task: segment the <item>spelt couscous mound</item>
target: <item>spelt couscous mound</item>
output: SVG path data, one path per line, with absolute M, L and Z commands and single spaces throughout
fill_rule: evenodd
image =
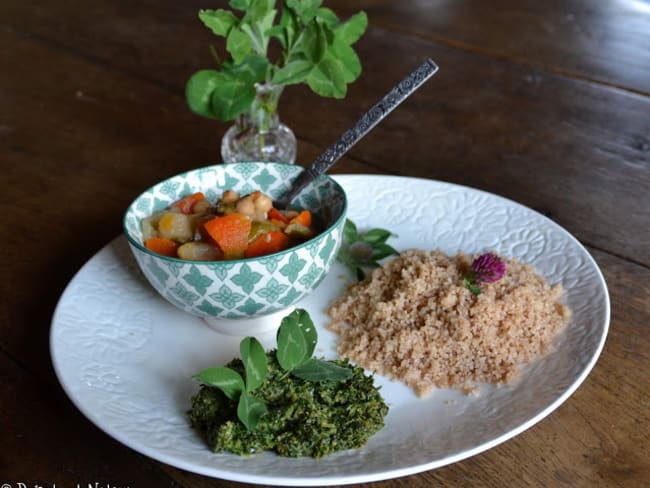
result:
M 524 365 L 548 352 L 554 339 L 568 321 L 570 311 L 559 301 L 563 292 L 560 285 L 551 286 L 528 265 L 505 258 L 506 273 L 499 281 L 482 285 L 480 294 L 476 295 L 463 285 L 463 276 L 471 266 L 471 257 L 461 254 L 450 258 L 439 251 L 409 250 L 372 273 L 365 281 L 354 284 L 327 310 L 332 320 L 329 328 L 339 335 L 337 348 L 339 354 L 374 372 L 405 382 L 421 396 L 427 395 L 433 387 L 452 387 L 471 392 L 482 382 L 502 384 L 514 379 Z

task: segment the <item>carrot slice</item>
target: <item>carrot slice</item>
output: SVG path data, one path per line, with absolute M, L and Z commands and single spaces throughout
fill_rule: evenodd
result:
M 287 224 L 289 223 L 289 219 L 278 210 L 275 208 L 271 208 L 268 212 L 267 216 L 269 220 L 275 220 L 285 223 L 283 224 Z
M 150 250 L 159 254 L 170 257 L 177 257 L 177 250 L 180 245 L 170 239 L 164 238 L 153 237 L 146 240 L 145 243 L 145 247 Z
M 290 223 L 299 223 L 306 227 L 308 227 L 311 225 L 312 219 L 311 213 L 307 210 L 303 210 L 297 216 L 292 219 L 291 219 Z
M 181 199 L 172 205 L 173 207 L 177 207 L 182 213 L 186 214 L 190 214 L 193 212 L 193 208 L 196 203 L 201 200 L 203 200 L 206 198 L 202 192 L 197 192 Z
M 269 231 L 260 235 L 251 242 L 245 252 L 245 257 L 255 257 L 275 253 L 287 248 L 288 244 L 288 236 L 281 231 Z
M 233 259 L 242 257 L 248 245 L 248 237 L 251 230 L 251 220 L 247 217 L 240 214 L 234 213 L 209 220 L 204 224 L 204 228 L 225 254 L 226 259 Z

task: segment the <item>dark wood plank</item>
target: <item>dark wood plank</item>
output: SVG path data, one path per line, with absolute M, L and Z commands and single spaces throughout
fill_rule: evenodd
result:
M 50 43 L 55 47 L 85 56 L 96 63 L 107 64 L 114 68 L 177 90 L 182 90 L 187 79 L 200 63 L 210 63 L 212 58 L 208 47 L 215 37 L 203 27 L 197 16 L 199 8 L 216 8 L 228 6 L 226 0 L 218 0 L 208 5 L 185 5 L 175 2 L 155 2 L 144 0 L 133 2 L 103 0 L 89 4 L 76 0 L 65 1 L 55 7 L 46 0 L 37 0 L 28 6 L 17 0 L 9 0 L 0 4 L 0 29 Z
M 459 49 L 478 52 L 490 57 L 509 59 L 516 62 L 617 86 L 644 93 L 650 93 L 650 9 L 644 0 L 597 3 L 581 0 L 552 0 L 548 2 L 501 0 L 487 3 L 479 0 L 469 0 L 450 2 L 417 2 L 417 9 L 412 2 L 386 2 L 379 0 L 361 0 L 353 3 L 337 0 L 324 2 L 344 17 L 362 9 L 368 13 L 371 25 L 423 38 Z M 26 4 L 18 0 L 7 0 L 0 5 L 0 16 L 4 25 L 63 43 L 72 48 L 90 51 L 99 59 L 116 61 L 124 65 L 145 65 L 151 67 L 150 76 L 170 76 L 168 69 L 171 65 L 181 65 L 190 72 L 198 53 L 207 54 L 201 41 L 209 39 L 209 35 L 196 37 L 197 8 L 217 8 L 228 4 L 225 0 L 192 4 L 174 3 L 98 1 L 91 5 L 73 0 L 59 5 L 54 16 L 47 1 L 39 0 Z M 169 46 L 177 46 L 181 39 L 185 59 L 170 59 L 162 55 Z M 150 56 L 138 48 L 149 42 L 159 46 L 160 57 L 152 50 Z M 86 27 L 81 29 L 69 29 L 72 25 Z
M 529 66 L 624 88 L 650 95 L 650 7 L 645 0 L 634 0 L 622 2 L 593 2 L 582 0 L 553 0 L 542 2 L 531 0 L 501 0 L 486 2 L 479 0 L 469 0 L 449 2 L 419 2 L 416 9 L 411 2 L 385 2 L 378 0 L 363 0 L 351 3 L 334 2 L 338 11 L 352 13 L 360 9 L 367 11 L 372 24 L 413 36 L 417 36 L 458 49 L 473 51 L 494 58 L 506 59 Z
M 461 50 L 441 46 L 379 28 L 374 28 L 357 44 L 365 72 L 343 101 L 319 98 L 303 87 L 289 87 L 283 97 L 281 115 L 301 138 L 324 148 L 426 55 L 434 58 L 442 67 L 439 75 L 363 140 L 350 154 L 376 169 L 403 174 L 434 178 L 464 184 L 500 194 L 546 213 L 588 244 L 650 265 L 650 227 L 646 213 L 639 210 L 648 205 L 647 190 L 650 186 L 650 100 L 638 95 Z M 49 19 L 47 5 L 27 9 L 22 2 L 11 1 L 4 6 L 16 28 L 29 29 L 45 41 L 60 44 L 107 66 L 150 80 L 182 96 L 184 83 L 194 70 L 211 64 L 207 46 L 214 40 L 195 18 L 195 10 L 179 5 L 154 8 L 148 2 L 131 4 L 126 8 L 117 2 L 95 2 L 90 10 L 66 3 L 66 14 Z M 165 108 L 152 99 L 143 103 L 133 102 L 138 124 L 150 124 L 164 110 L 168 122 L 178 121 L 180 132 L 194 131 L 196 144 L 203 145 L 209 127 L 224 127 L 207 120 L 191 120 L 182 102 Z M 86 15 L 98 19 L 95 23 L 82 22 Z M 179 38 L 184 43 L 179 57 Z M 432 16 L 421 15 L 423 23 Z M 169 35 L 161 35 L 164 25 Z

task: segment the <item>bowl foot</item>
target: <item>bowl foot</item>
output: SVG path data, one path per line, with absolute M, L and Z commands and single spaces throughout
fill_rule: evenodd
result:
M 253 318 L 231 319 L 204 317 L 203 320 L 211 329 L 219 333 L 234 336 L 253 336 L 279 328 L 282 319 L 287 315 L 293 311 L 293 307 L 286 309 L 267 315 Z

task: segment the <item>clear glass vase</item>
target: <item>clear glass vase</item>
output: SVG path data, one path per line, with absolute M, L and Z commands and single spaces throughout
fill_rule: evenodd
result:
M 221 149 L 223 161 L 227 163 L 245 161 L 267 161 L 295 163 L 297 142 L 294 134 L 288 127 L 280 122 L 278 114 L 278 102 L 283 89 L 282 85 L 262 84 L 256 84 L 257 95 L 251 107 L 236 119 L 235 124 L 228 129 L 223 138 Z

